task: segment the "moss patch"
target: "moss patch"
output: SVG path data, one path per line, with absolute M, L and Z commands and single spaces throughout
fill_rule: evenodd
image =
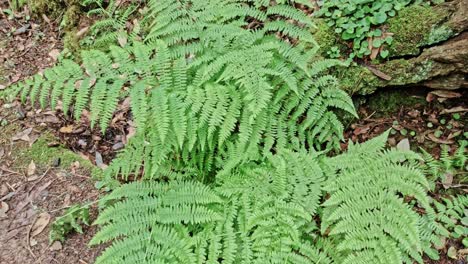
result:
M 453 34 L 448 27 L 442 25 L 447 19 L 450 14 L 448 10 L 443 8 L 417 5 L 413 5 L 400 11 L 396 17 L 389 19 L 388 24 L 388 31 L 395 34 L 394 36 L 394 40 L 389 50 L 393 56 L 411 55 L 415 55 L 419 53 L 419 47 L 439 42 L 445 40 Z
M 32 160 L 39 165 L 45 166 L 49 166 L 54 163 L 55 160 L 60 159 L 59 167 L 64 168 L 69 168 L 74 162 L 78 161 L 81 167 L 92 173 L 97 172 L 97 168 L 89 161 L 80 157 L 80 156 L 73 152 L 69 150 L 62 147 L 49 147 L 48 144 L 49 142 L 53 141 L 53 137 L 49 134 L 45 134 L 38 139 L 31 147 L 20 148 L 17 154 L 16 161 L 17 165 L 22 166 L 26 166 Z
M 344 42 L 341 39 L 339 35 L 335 33 L 333 28 L 327 25 L 326 21 L 323 19 L 317 18 L 313 20 L 316 27 L 311 33 L 313 34 L 314 38 L 320 46 L 319 53 L 326 57 L 327 52 L 332 48 L 330 47 L 337 46 L 342 52 L 347 50 Z
M 387 116 L 390 114 L 398 112 L 402 107 L 415 107 L 415 105 L 423 105 L 427 104 L 424 97 L 414 96 L 414 93 L 409 92 L 401 89 L 395 90 L 390 90 L 386 89 L 378 92 L 374 94 L 368 98 L 367 103 L 369 109 L 376 112 L 377 117 L 382 116 Z
M 364 66 L 351 66 L 348 68 L 339 69 L 337 73 L 338 79 L 339 77 L 341 88 L 351 94 L 359 94 L 364 95 L 373 93 L 378 87 L 389 86 L 398 86 L 411 84 L 415 84 L 427 79 L 433 69 L 433 61 L 429 60 L 423 61 L 413 65 L 411 61 L 400 59 L 398 60 L 392 60 L 380 65 L 374 65 L 375 68 L 392 77 L 392 80 L 386 81 L 381 79 Z

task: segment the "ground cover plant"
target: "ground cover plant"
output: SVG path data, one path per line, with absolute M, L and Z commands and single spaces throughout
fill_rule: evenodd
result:
M 89 112 L 90 125 L 105 132 L 119 104 L 128 99 L 136 130 L 135 134 L 106 170 L 102 182 L 110 191 L 99 199 L 101 211 L 94 224 L 101 227 L 89 245 L 109 244 L 95 263 L 423 263 L 425 255 L 438 259 L 437 247 L 442 237 L 462 238 L 466 233 L 466 196 L 461 195 L 435 201 L 428 194 L 434 187 L 434 181 L 450 169 L 463 169 L 466 165 L 465 142 L 453 158 L 445 151 L 440 164 L 426 155 L 426 166 L 423 156 L 408 150 L 385 148 L 390 130 L 364 143 L 348 143 L 346 152 L 340 153 L 344 127 L 337 111 L 357 117 L 352 98 L 338 87 L 339 81 L 332 73 L 334 68 L 344 66 L 343 61 L 318 57 L 319 45 L 311 35 L 312 19 L 297 6 L 314 7 L 306 1 L 223 0 L 195 1 L 145 1 L 146 8 L 141 20 L 134 23 L 131 31 L 124 30 L 124 23 L 134 13 L 133 6 L 119 8 L 113 0 L 106 8 L 101 1 L 85 3 L 96 6 L 95 12 L 106 18 L 94 26 L 88 40 L 90 47 L 81 53 L 81 62 L 64 58 L 56 66 L 8 88 L 1 94 L 19 97 L 23 103 L 44 108 L 59 109 L 79 121 L 85 110 Z M 65 234 L 73 229 L 81 231 L 81 222 L 88 223 L 88 208 L 73 207 L 55 223 L 54 239 L 63 240 Z M 388 7 L 373 17 L 376 25 L 397 6 Z M 352 1 L 343 7 L 350 12 L 358 9 Z

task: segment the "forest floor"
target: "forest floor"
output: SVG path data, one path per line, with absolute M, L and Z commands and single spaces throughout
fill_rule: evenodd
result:
M 8 103 L 0 101 L 0 263 L 10 264 L 23 263 L 92 263 L 103 247 L 88 248 L 87 244 L 96 231 L 94 227 L 84 227 L 84 235 L 70 234 L 64 242 L 49 243 L 48 235 L 53 221 L 72 205 L 95 202 L 100 194 L 90 173 L 105 168 L 117 151 L 123 147 L 131 133 L 131 123 L 127 122 L 128 105 L 123 104 L 114 118 L 110 130 L 104 134 L 90 128 L 86 122 L 77 124 L 59 112 L 37 110 L 23 106 L 18 102 Z M 437 157 L 442 144 L 449 145 L 452 151 L 456 150 L 458 140 L 467 138 L 466 114 L 468 110 L 467 91 L 429 91 L 422 88 L 403 89 L 380 91 L 370 97 L 355 98 L 360 104 L 358 111 L 361 119 L 348 121 L 345 138 L 357 142 L 362 142 L 380 134 L 388 129 L 392 129 L 388 145 L 417 150 L 419 146 Z M 56 21 L 30 19 L 30 14 L 27 10 L 10 16 L 4 12 L 0 12 L 0 90 L 8 85 L 24 79 L 54 64 L 63 46 Z M 462 189 L 466 193 L 468 188 L 455 179 L 448 186 Z M 95 218 L 97 209 L 95 203 L 92 207 L 91 221 Z M 456 263 L 445 258 L 437 263 Z M 0 1 L 0 8 L 5 7 L 5 1 Z M 344 141 L 343 150 L 348 145 Z

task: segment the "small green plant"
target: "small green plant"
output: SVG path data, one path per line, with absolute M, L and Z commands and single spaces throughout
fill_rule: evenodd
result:
M 52 223 L 51 230 L 49 235 L 49 239 L 50 243 L 57 241 L 65 241 L 66 235 L 73 231 L 83 234 L 82 225 L 90 225 L 89 205 L 82 205 L 78 204 L 69 208 L 65 211 L 64 215 L 59 217 Z
M 339 47 L 338 46 L 335 46 L 331 47 L 329 51 L 327 51 L 328 56 L 331 58 L 339 58 L 341 56 Z
M 421 149 L 423 158 L 425 162 L 424 166 L 424 170 L 431 180 L 444 180 L 449 174 L 451 178 L 457 176 L 461 172 L 466 170 L 467 163 L 468 159 L 468 154 L 466 148 L 468 145 L 468 140 L 461 140 L 457 149 L 452 156 L 450 155 L 448 145 L 442 145 L 441 153 L 439 159 L 435 159 L 433 156 L 423 149 Z
M 328 18 L 328 26 L 334 26 L 336 34 L 340 34 L 343 40 L 353 42 L 353 51 L 350 56 L 362 58 L 371 55 L 372 49 L 378 49 L 381 58 L 385 58 L 389 55 L 388 51 L 381 47 L 386 44 L 390 45 L 393 40 L 392 36 L 383 31 L 382 25 L 384 25 L 388 18 L 396 15 L 398 11 L 412 2 L 411 0 L 379 0 L 375 1 L 349 0 L 331 0 L 329 1 L 324 1 L 323 5 L 317 15 Z

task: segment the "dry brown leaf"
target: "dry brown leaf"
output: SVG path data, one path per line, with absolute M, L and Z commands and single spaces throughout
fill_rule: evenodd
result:
M 373 74 L 382 79 L 388 81 L 392 80 L 392 77 L 379 70 L 375 68 L 370 66 L 366 66 Z
M 461 112 L 468 112 L 468 108 L 465 108 L 461 106 L 456 106 L 458 107 L 454 107 L 449 109 L 445 109 L 440 112 L 440 114 L 445 114 Z
M 74 126 L 73 125 L 69 125 L 67 126 L 61 127 L 59 131 L 60 133 L 69 134 L 73 132 L 74 128 Z
M 460 136 L 462 132 L 461 130 L 457 130 L 452 132 L 448 135 L 447 139 L 450 140 L 459 136 L 459 134 Z
M 454 141 L 452 140 L 445 140 L 435 137 L 436 136 L 432 133 L 431 133 L 426 136 L 432 141 L 439 144 L 448 144 L 446 145 L 454 144 Z
M 52 251 L 57 251 L 62 249 L 62 243 L 59 241 L 54 241 L 50 247 L 49 249 Z
M 429 93 L 438 96 L 436 97 L 447 98 L 457 98 L 461 97 L 461 94 L 456 92 L 445 90 L 434 90 L 436 91 L 432 91 Z
M 442 182 L 443 187 L 446 189 L 450 188 L 452 186 L 453 180 L 453 174 L 451 173 L 446 173 L 444 176 L 444 178 Z
M 33 160 L 32 159 L 28 166 L 27 171 L 27 175 L 28 177 L 34 175 L 36 171 L 36 166 Z
M 57 61 L 57 60 L 60 55 L 60 50 L 56 49 L 54 49 L 50 51 L 48 55 L 55 61 Z
M 39 234 L 46 228 L 50 221 L 51 215 L 45 212 L 40 214 L 36 220 L 33 225 L 31 229 L 31 237 L 33 237 Z
M 32 131 L 32 128 L 28 128 L 18 133 L 12 137 L 12 140 L 15 141 L 21 140 L 29 142 L 30 140 L 29 134 L 30 135 Z
M 89 26 L 85 27 L 81 29 L 76 33 L 76 37 L 79 38 L 80 38 L 88 31 L 89 27 L 87 27 Z
M 0 218 L 6 218 L 7 216 L 6 214 L 9 210 L 9 205 L 5 202 L 2 201 L 0 204 Z

